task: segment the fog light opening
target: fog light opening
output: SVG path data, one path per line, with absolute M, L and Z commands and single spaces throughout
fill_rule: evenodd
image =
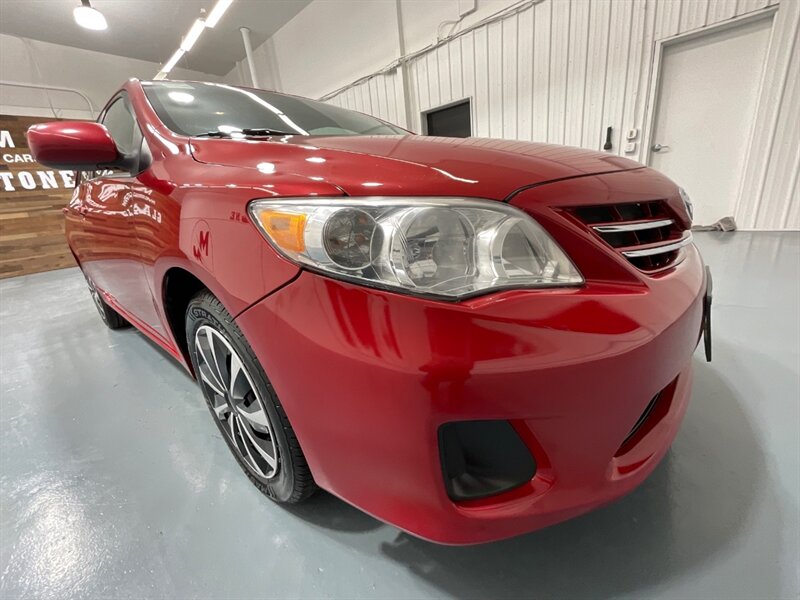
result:
M 536 462 L 530 451 L 510 423 L 503 420 L 483 420 L 455 422 L 442 425 L 439 430 L 440 453 L 446 489 L 449 497 L 455 501 L 473 500 L 501 494 L 529 482 L 536 474 Z

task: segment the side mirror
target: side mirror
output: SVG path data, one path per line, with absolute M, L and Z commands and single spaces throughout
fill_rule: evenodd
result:
M 94 122 L 70 121 L 55 121 L 31 126 L 27 132 L 28 145 L 36 161 L 46 166 L 61 169 L 89 171 L 112 165 L 120 158 L 115 142 L 104 125 Z

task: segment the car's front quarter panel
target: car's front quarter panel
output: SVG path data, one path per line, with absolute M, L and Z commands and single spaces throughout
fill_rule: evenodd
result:
M 164 224 L 176 222 L 178 227 L 167 227 L 161 232 L 150 231 L 143 245 L 145 267 L 152 269 L 154 283 L 161 282 L 168 269 L 176 267 L 184 268 L 200 279 L 223 303 L 232 314 L 237 314 L 296 275 L 299 268 L 281 257 L 266 241 L 248 217 L 247 206 L 252 199 L 268 197 L 306 195 L 312 188 L 330 195 L 337 191 L 323 185 L 308 186 L 302 179 L 278 180 L 268 184 L 258 172 L 228 167 L 201 165 L 183 156 L 180 165 L 172 165 L 169 161 L 152 167 L 147 176 L 154 179 L 147 183 L 153 189 L 170 185 L 169 193 L 162 193 L 159 206 L 166 207 L 171 214 L 164 216 Z M 178 169 L 180 173 L 168 173 L 169 168 Z M 175 185 L 172 181 L 184 182 Z

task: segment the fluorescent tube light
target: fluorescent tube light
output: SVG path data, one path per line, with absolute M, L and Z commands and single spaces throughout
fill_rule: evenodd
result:
M 183 56 L 186 52 L 180 47 L 172 56 L 169 60 L 160 71 L 166 74 L 170 72 L 174 68 L 177 63 Z
M 218 0 L 214 7 L 208 15 L 205 22 L 205 26 L 212 29 L 220 20 L 233 1 L 234 0 Z
M 180 47 L 183 51 L 187 52 L 190 51 L 200 36 L 205 27 L 205 21 L 202 19 L 197 19 L 192 26 L 186 36 L 183 40 Z

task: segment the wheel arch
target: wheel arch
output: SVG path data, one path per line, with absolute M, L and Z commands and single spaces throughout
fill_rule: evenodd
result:
M 186 311 L 189 303 L 196 294 L 203 290 L 207 290 L 214 293 L 204 282 L 191 272 L 181 267 L 173 266 L 166 270 L 162 279 L 162 296 L 163 308 L 167 323 L 176 345 L 180 352 L 190 372 L 194 376 L 186 335 Z

